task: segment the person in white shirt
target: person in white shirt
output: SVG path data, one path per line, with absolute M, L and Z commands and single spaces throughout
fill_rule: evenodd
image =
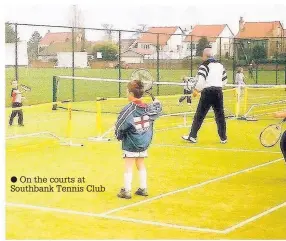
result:
M 203 52 L 203 58 L 204 62 L 200 66 L 198 70 L 198 81 L 194 89 L 201 92 L 201 96 L 196 112 L 189 135 L 183 136 L 183 139 L 192 143 L 197 143 L 197 134 L 208 112 L 211 107 L 213 108 L 215 114 L 215 118 L 217 125 L 221 143 L 224 144 L 227 142 L 226 129 L 226 124 L 224 111 L 223 94 L 222 88 L 227 82 L 227 75 L 224 66 L 216 60 L 213 57 L 211 48 L 206 48 Z
M 243 68 L 241 67 L 239 67 L 236 74 L 235 79 L 235 84 L 243 86 L 245 85 L 245 77 L 243 73 Z

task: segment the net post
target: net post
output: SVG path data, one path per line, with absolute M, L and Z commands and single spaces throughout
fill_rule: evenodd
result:
M 68 116 L 67 131 L 67 138 L 70 139 L 71 137 L 71 133 L 72 125 L 71 121 L 72 123 L 72 113 L 71 102 L 69 102 L 68 105 Z
M 64 146 L 69 146 L 80 147 L 84 146 L 83 144 L 79 143 L 73 143 L 72 140 L 72 106 L 71 102 L 68 102 L 68 114 L 67 131 L 67 138 L 66 136 L 67 141 L 60 144 Z
M 72 27 L 72 75 L 74 78 L 75 74 L 75 42 L 74 31 L 74 27 Z M 75 81 L 76 80 L 72 79 L 72 100 L 74 103 L 75 99 Z
M 246 86 L 244 89 L 244 115 L 246 113 L 247 109 L 247 103 L 248 93 L 248 89 Z
M 101 116 L 102 112 L 101 114 L 102 111 L 100 98 L 97 98 L 96 103 L 96 128 L 98 136 L 101 136 L 102 134 L 102 114 Z
M 15 79 L 18 83 L 18 25 L 19 24 L 15 23 Z
M 110 141 L 111 139 L 106 137 L 106 136 L 110 131 L 114 129 L 113 127 L 109 130 L 103 134 L 102 119 L 102 114 L 101 101 L 104 99 L 100 98 L 97 98 L 96 101 L 96 128 L 97 136 L 95 137 L 89 137 L 88 140 L 90 141 L 101 142 Z
M 236 90 L 236 100 L 235 113 L 235 117 L 237 118 L 239 117 L 240 107 L 240 87 L 237 87 Z
M 53 105 L 52 110 L 57 110 L 57 104 L 54 102 L 57 102 L 57 77 L 55 76 L 53 76 L 52 91 L 52 99 Z
M 120 81 L 122 77 L 121 72 L 121 31 L 119 31 L 118 34 L 119 35 L 118 38 L 119 38 L 118 41 L 119 41 L 118 50 L 119 51 L 118 58 L 119 65 L 118 70 L 118 77 Z M 119 99 L 121 96 L 121 82 L 119 82 L 118 84 L 118 88 L 119 94 L 118 92 Z

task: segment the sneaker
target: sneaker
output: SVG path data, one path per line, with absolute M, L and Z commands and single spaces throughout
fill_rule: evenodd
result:
M 134 193 L 137 195 L 144 196 L 148 196 L 147 189 L 146 188 L 142 189 L 144 188 L 138 188 L 138 190 Z
M 222 144 L 226 144 L 227 143 L 227 139 L 223 140 L 220 140 L 221 145 Z
M 24 124 L 20 124 L 17 126 L 24 127 Z
M 126 191 L 125 188 L 121 188 L 120 192 L 117 194 L 117 197 L 121 198 L 130 199 L 131 199 L 131 192 L 130 191 Z
M 187 105 L 191 105 L 191 103 L 187 103 Z
M 186 135 L 187 136 L 182 136 L 182 140 L 183 139 L 192 143 L 197 143 L 197 142 L 196 138 L 190 137 Z

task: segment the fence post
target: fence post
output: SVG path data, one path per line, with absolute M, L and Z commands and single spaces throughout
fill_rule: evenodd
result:
M 157 34 L 157 44 L 156 48 L 157 52 L 157 82 L 161 81 L 160 80 L 160 68 L 159 53 L 159 34 Z M 159 89 L 159 85 L 157 85 L 157 94 L 158 96 L 160 92 Z
M 51 81 L 53 81 L 52 86 L 53 86 L 52 91 L 52 102 L 57 102 L 57 80 L 56 76 L 53 76 L 53 80 Z M 56 110 L 57 109 L 57 105 L 58 104 L 54 103 L 53 104 L 52 110 Z
M 235 52 L 236 48 L 236 46 L 235 37 L 233 40 L 233 67 L 232 65 L 233 69 L 233 85 L 235 82 L 235 74 L 236 62 L 235 64 L 236 56 L 236 50 Z
M 74 31 L 74 27 L 72 27 L 72 75 L 74 78 L 75 74 L 75 48 L 74 44 L 75 46 Z M 75 99 L 75 81 L 76 80 L 72 79 L 72 100 L 74 103 Z
M 219 57 L 220 63 L 221 61 L 221 53 L 222 55 L 221 48 L 221 36 L 219 39 L 220 48 L 219 53 L 220 56 Z
M 191 36 L 191 62 L 190 66 L 191 70 L 191 76 L 193 76 L 193 43 L 192 34 Z
M 118 50 L 119 51 L 118 58 L 118 77 L 120 81 L 122 77 L 121 74 L 121 31 L 119 31 L 119 38 L 118 36 L 119 40 L 118 38 L 119 43 Z M 118 96 L 121 97 L 121 82 L 119 82 L 118 90 L 119 92 Z
M 258 64 L 256 64 L 256 84 L 258 84 Z
M 284 80 L 286 86 L 286 56 L 285 58 L 285 62 L 284 75 Z M 285 90 L 286 90 L 286 89 L 285 88 Z
M 15 80 L 18 81 L 18 26 L 16 22 L 15 25 Z

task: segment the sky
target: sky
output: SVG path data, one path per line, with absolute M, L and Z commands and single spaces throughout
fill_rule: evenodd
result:
M 128 4 L 117 1 L 112 4 L 99 4 L 97 1 L 96 4 L 77 4 L 77 8 L 79 9 L 81 18 L 80 23 L 86 27 L 102 28 L 101 24 L 106 23 L 111 24 L 117 29 L 124 29 L 133 30 L 139 24 L 146 24 L 149 26 L 189 26 L 197 24 L 228 24 L 235 35 L 238 30 L 238 22 L 241 15 L 245 21 L 281 21 L 286 29 L 286 4 L 277 3 L 259 4 L 256 3 L 248 4 L 244 2 L 240 4 L 220 4 L 216 2 L 205 4 L 195 4 L 177 1 L 165 4 L 161 2 L 153 4 L 139 4 L 134 1 Z M 5 13 L 5 21 L 23 23 L 45 24 L 56 25 L 71 25 L 72 11 L 72 4 L 66 3 L 62 4 L 27 4 L 7 5 Z M 43 35 L 47 32 L 48 28 L 42 28 L 20 27 L 19 32 L 22 40 L 28 40 L 34 30 L 37 30 Z M 93 34 L 86 33 L 91 38 L 99 38 L 99 34 L 95 36 L 93 31 Z M 65 31 L 62 29 L 49 29 L 52 31 Z

